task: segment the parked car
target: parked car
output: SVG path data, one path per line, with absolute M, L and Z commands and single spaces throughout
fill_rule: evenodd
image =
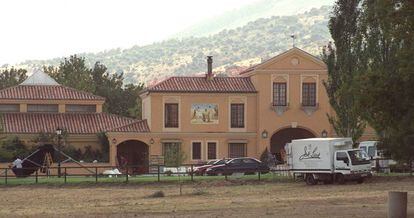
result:
M 204 175 L 207 169 L 212 166 L 224 164 L 230 159 L 221 159 L 219 160 L 212 160 L 208 162 L 204 165 L 196 167 L 194 167 L 193 171 L 194 175 L 198 175 L 199 176 Z
M 211 167 L 207 168 L 206 173 L 208 175 L 230 175 L 234 173 L 238 173 L 251 174 L 258 172 L 263 173 L 268 173 L 270 169 L 267 165 L 256 159 L 254 158 L 245 157 L 241 158 L 235 158 L 228 161 L 223 164 L 216 165 Z

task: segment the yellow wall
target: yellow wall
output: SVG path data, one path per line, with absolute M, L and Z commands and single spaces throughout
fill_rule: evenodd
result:
M 324 63 L 312 56 L 298 49 L 292 49 L 287 52 L 259 65 L 253 70 L 243 75 L 251 78 L 257 92 L 248 94 L 220 93 L 148 93 L 141 95 L 143 102 L 143 118 L 148 120 L 151 132 L 147 134 L 129 134 L 111 133 L 110 136 L 118 140 L 111 147 L 111 157 L 116 153 L 116 145 L 122 141 L 131 138 L 145 142 L 150 146 L 150 155 L 162 155 L 162 140 L 179 139 L 182 143 L 182 149 L 187 153 L 188 163 L 194 162 L 191 158 L 191 141 L 200 141 L 205 145 L 208 140 L 217 140 L 219 145 L 219 158 L 228 157 L 228 143 L 232 140 L 247 140 L 248 151 L 247 155 L 258 158 L 266 147 L 270 148 L 270 139 L 273 133 L 281 129 L 291 127 L 308 129 L 318 137 L 324 129 L 332 136 L 333 132 L 326 115 L 332 111 L 322 82 L 327 79 L 327 70 Z M 219 124 L 191 124 L 191 106 L 195 103 L 209 103 L 218 104 Z M 271 106 L 272 102 L 272 96 L 273 82 L 280 82 L 285 80 L 288 85 L 288 98 L 289 106 L 283 114 L 278 115 Z M 317 106 L 314 112 L 308 114 L 302 109 L 301 102 L 301 82 L 317 82 Z M 229 107 L 231 102 L 244 103 L 246 112 L 245 117 L 245 129 L 231 129 Z M 164 128 L 164 103 L 179 103 L 179 128 L 172 129 Z M 268 137 L 263 139 L 261 133 L 265 130 L 269 133 Z M 154 139 L 154 144 L 149 144 L 150 138 Z M 205 147 L 203 147 L 203 155 L 205 160 Z

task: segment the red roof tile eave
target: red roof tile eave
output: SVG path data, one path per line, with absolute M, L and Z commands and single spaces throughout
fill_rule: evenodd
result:
M 146 90 L 146 92 L 152 93 L 150 92 L 161 93 L 196 93 L 194 94 L 201 93 L 216 93 L 220 94 L 231 93 L 246 93 L 244 94 L 253 93 L 258 93 L 258 91 L 208 91 L 202 90 L 198 91 L 188 90 L 190 91 L 176 90 Z
M 56 113 L 3 113 L 0 118 L 3 126 L 3 130 L 0 134 L 37 134 L 41 132 L 46 132 L 50 133 L 55 131 L 56 127 L 65 128 L 69 134 L 82 135 L 92 135 L 101 132 L 107 132 L 112 129 L 135 123 L 140 123 L 135 129 L 136 132 L 149 132 L 149 128 L 146 120 L 139 120 L 112 114 L 100 113 L 62 113 L 64 114 Z

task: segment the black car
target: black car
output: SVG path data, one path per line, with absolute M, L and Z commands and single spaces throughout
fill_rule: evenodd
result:
M 230 175 L 234 173 L 254 174 L 254 173 L 258 172 L 263 173 L 268 173 L 269 171 L 269 167 L 265 164 L 258 160 L 254 158 L 242 157 L 244 158 L 235 158 L 228 161 L 224 164 L 212 166 L 206 170 L 206 174 L 209 175 Z

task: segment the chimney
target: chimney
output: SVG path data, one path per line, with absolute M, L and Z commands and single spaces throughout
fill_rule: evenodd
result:
M 212 61 L 212 56 L 207 56 L 207 72 L 206 76 L 207 80 L 211 80 L 213 77 L 212 67 L 213 59 Z

